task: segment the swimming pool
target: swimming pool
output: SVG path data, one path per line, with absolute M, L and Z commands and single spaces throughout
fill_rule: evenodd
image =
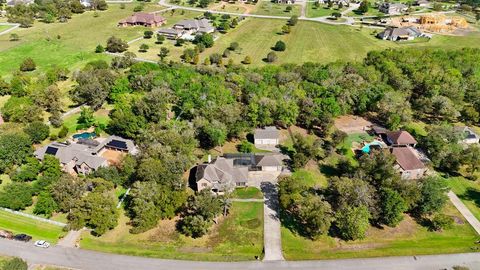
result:
M 89 139 L 94 138 L 96 137 L 96 133 L 94 132 L 84 132 L 82 133 L 81 133 L 73 135 L 73 139 Z
M 363 153 L 370 153 L 370 146 L 374 145 L 376 146 L 380 146 L 382 145 L 381 142 L 377 141 L 373 141 L 373 142 L 367 144 L 361 149 Z

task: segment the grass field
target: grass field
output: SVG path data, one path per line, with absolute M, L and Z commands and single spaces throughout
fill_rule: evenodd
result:
M 257 3 L 256 8 L 252 13 L 253 14 L 265 15 L 276 16 L 280 16 L 289 17 L 295 15 L 300 16 L 301 5 L 295 5 L 281 4 L 265 1 L 259 1 L 259 3 Z M 290 6 L 291 8 L 292 6 L 292 11 L 287 11 L 286 8 Z M 257 31 L 252 31 L 255 32 Z
M 232 195 L 234 197 L 232 198 L 245 199 L 263 199 L 263 194 L 258 188 L 252 187 L 247 187 L 243 188 L 236 188 Z
M 110 4 L 108 11 L 100 12 L 98 17 L 94 17 L 93 12 L 86 12 L 82 14 L 73 16 L 73 18 L 66 23 L 56 23 L 48 24 L 37 22 L 30 28 L 20 28 L 11 32 L 20 35 L 20 41 L 14 42 L 9 41 L 9 35 L 0 35 L 0 75 L 4 76 L 19 68 L 21 61 L 27 57 L 31 57 L 36 63 L 38 69 L 42 70 L 50 66 L 55 65 L 66 67 L 70 69 L 74 69 L 79 67 L 88 61 L 95 59 L 109 59 L 107 55 L 93 53 L 97 44 L 105 44 L 108 37 L 114 35 L 123 39 L 130 40 L 143 34 L 144 28 L 121 28 L 117 27 L 118 21 L 130 15 L 135 4 L 126 4 L 126 9 L 120 9 L 120 5 Z M 145 5 L 145 11 L 157 10 L 161 9 L 160 5 Z
M 476 218 L 480 220 L 480 185 L 479 181 L 474 181 L 468 180 L 462 177 L 452 177 L 447 180 L 447 183 L 451 189 L 462 201 L 473 214 Z
M 205 236 L 197 239 L 186 237 L 178 233 L 175 229 L 175 220 L 161 221 L 157 228 L 141 234 L 133 235 L 128 232 L 129 226 L 125 225 L 128 220 L 124 215 L 121 219 L 118 227 L 99 238 L 86 234 L 82 235 L 81 247 L 98 251 L 152 257 L 175 259 L 202 260 L 211 261 L 231 261 L 254 260 L 256 256 L 261 256 L 263 247 L 263 203 L 254 203 L 234 202 L 229 216 L 213 228 L 212 232 Z
M 0 210 L 0 228 L 11 231 L 15 233 L 24 233 L 32 236 L 34 241 L 39 239 L 46 240 L 52 243 L 56 243 L 60 237 L 66 234 L 63 232 L 61 227 L 29 218 L 17 215 L 12 214 L 2 210 Z
M 0 32 L 2 32 L 12 27 L 13 26 L 7 25 L 0 25 Z M 9 33 L 5 34 L 5 35 L 9 35 L 7 34 Z
M 318 168 L 318 166 L 315 162 L 311 161 L 305 168 L 297 170 L 293 172 L 292 177 L 298 181 L 302 182 L 306 185 L 310 187 L 325 187 L 329 184 L 328 183 L 326 176 L 321 173 Z
M 454 216 L 464 224 L 455 224 L 453 228 L 442 232 L 433 232 L 417 224 L 412 218 L 408 216 L 395 228 L 385 228 L 381 229 L 372 227 L 367 231 L 367 237 L 363 240 L 350 241 L 346 242 L 329 236 L 323 236 L 319 240 L 313 241 L 294 234 L 288 229 L 282 226 L 282 240 L 284 255 L 287 260 L 326 259 L 368 257 L 375 257 L 450 253 L 473 252 L 478 250 L 478 246 L 474 242 L 479 239 L 474 230 L 466 222 L 458 211 L 450 203 L 443 212 L 449 215 Z
M 332 8 L 328 8 L 328 6 L 326 5 L 320 5 L 319 7 L 315 7 L 314 2 L 308 2 L 307 5 L 306 13 L 306 17 L 315 18 L 313 17 L 318 17 L 329 16 L 334 12 L 340 12 L 339 10 Z

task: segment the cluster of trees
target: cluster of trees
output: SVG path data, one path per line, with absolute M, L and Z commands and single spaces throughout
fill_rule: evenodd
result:
M 30 5 L 26 5 L 22 3 L 17 3 L 16 5 L 7 8 L 7 17 L 9 22 L 18 23 L 23 27 L 31 27 L 33 24 L 35 19 L 38 19 L 46 23 L 52 23 L 56 21 L 65 22 L 75 13 L 82 13 L 86 10 L 79 0 L 70 0 L 66 1 L 60 0 L 39 0 Z M 108 6 L 105 0 L 93 0 L 91 8 L 95 10 L 106 10 Z
M 340 237 L 346 240 L 352 240 L 364 238 L 366 232 L 370 225 L 395 227 L 402 221 L 406 212 L 421 218 L 431 219 L 435 229 L 441 229 L 449 226 L 451 218 L 436 214 L 443 208 L 447 199 L 445 186 L 441 179 L 429 177 L 416 181 L 403 181 L 393 167 L 395 158 L 387 152 L 381 151 L 375 151 L 370 155 L 366 155 L 359 159 L 359 166 L 344 165 L 338 167 L 340 175 L 329 179 L 329 186 L 325 189 L 317 189 L 303 185 L 301 181 L 291 177 L 282 179 L 280 183 L 279 196 L 282 209 L 292 221 L 286 224 L 293 224 L 292 228 L 307 237 L 314 239 L 322 235 L 329 234 Z

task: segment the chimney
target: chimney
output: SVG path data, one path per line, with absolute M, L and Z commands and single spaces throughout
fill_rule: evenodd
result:
M 208 158 L 208 163 L 211 163 L 211 155 L 209 153 Z

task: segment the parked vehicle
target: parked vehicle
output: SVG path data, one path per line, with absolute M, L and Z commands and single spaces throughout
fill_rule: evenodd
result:
M 48 248 L 50 245 L 47 241 L 43 240 L 37 240 L 34 245 L 37 247 L 46 248 Z
M 29 242 L 32 238 L 31 236 L 24 234 L 18 234 L 14 236 L 14 240 L 26 242 Z
M 12 232 L 5 230 L 0 230 L 0 238 L 13 239 L 14 235 Z

